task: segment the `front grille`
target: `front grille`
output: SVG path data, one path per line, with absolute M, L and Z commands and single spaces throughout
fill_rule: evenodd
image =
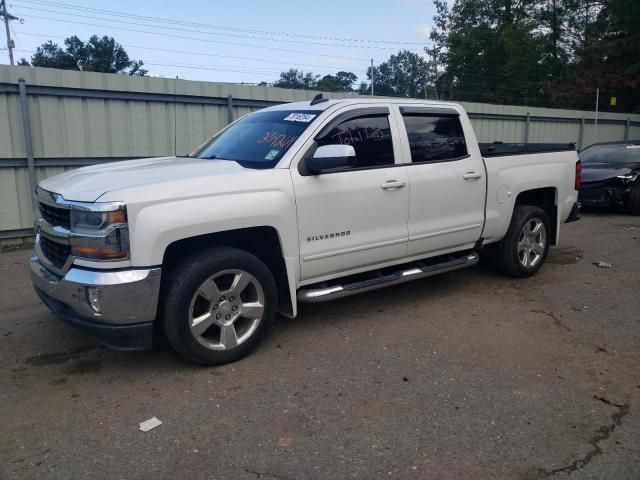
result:
M 63 208 L 57 207 L 41 202 L 40 201 L 39 208 L 42 216 L 50 225 L 55 226 L 61 226 L 68 229 L 70 228 L 70 210 L 67 208 Z
M 42 235 L 40 235 L 40 248 L 43 254 L 49 262 L 50 261 L 56 268 L 62 268 L 67 260 L 67 259 L 70 254 L 70 246 L 53 241 Z

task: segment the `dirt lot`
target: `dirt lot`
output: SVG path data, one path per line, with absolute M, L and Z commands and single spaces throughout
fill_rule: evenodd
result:
M 93 341 L 50 315 L 31 290 L 26 268 L 29 251 L 0 254 L 0 479 L 25 478 L 169 478 L 326 479 L 359 478 L 517 479 L 568 478 L 639 479 L 640 471 L 640 217 L 591 213 L 564 228 L 560 247 L 553 249 L 547 263 L 535 278 L 515 281 L 479 267 L 322 305 L 307 305 L 296 320 L 279 319 L 268 341 L 254 355 L 236 364 L 217 368 L 200 368 L 187 364 L 170 352 L 114 353 L 95 346 Z M 138 423 L 156 415 L 164 424 L 148 433 L 138 431 Z M 613 268 L 596 268 L 597 261 L 611 262 Z

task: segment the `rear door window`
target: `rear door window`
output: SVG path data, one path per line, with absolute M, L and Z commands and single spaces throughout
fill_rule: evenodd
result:
M 437 162 L 455 160 L 468 155 L 467 148 L 459 116 L 446 114 L 442 115 L 436 114 L 404 113 L 403 118 L 408 137 L 411 154 L 412 163 Z

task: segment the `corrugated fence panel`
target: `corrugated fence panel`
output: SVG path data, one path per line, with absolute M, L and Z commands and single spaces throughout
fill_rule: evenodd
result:
M 600 124 L 599 122 L 597 130 L 597 142 L 619 141 L 624 139 L 624 128 L 620 128 L 620 125 L 610 124 Z M 584 143 L 585 147 L 596 142 L 595 131 L 595 127 L 593 123 L 585 124 L 584 135 Z M 629 139 L 634 139 L 630 135 Z
M 530 123 L 529 138 L 529 143 L 578 143 L 580 131 L 580 123 L 576 122 L 559 122 L 533 121 Z
M 23 184 L 18 181 L 16 173 L 17 168 L 2 168 L 0 171 L 0 230 L 7 230 L 23 228 L 20 211 L 23 205 L 18 202 L 18 187 Z M 26 206 L 31 205 L 27 202 Z
M 0 232 L 30 228 L 33 222 L 29 184 L 25 138 L 18 85 L 21 78 L 25 81 L 37 180 L 83 165 L 135 157 L 160 156 L 189 153 L 234 119 L 276 103 L 310 100 L 317 92 L 245 85 L 130 76 L 38 68 L 0 66 Z M 478 140 L 482 142 L 578 142 L 582 138 L 583 147 L 594 142 L 593 112 L 472 103 L 461 103 L 469 113 Z M 603 113 L 599 116 L 598 141 L 623 140 L 627 128 L 629 138 L 640 139 L 640 115 Z M 358 97 L 353 94 L 325 93 L 330 98 Z
M 525 123 L 511 120 L 505 120 L 485 118 L 472 118 L 471 121 L 477 138 L 479 142 L 491 142 L 495 141 L 510 142 L 523 142 L 525 133 Z
M 13 94 L 0 94 L 0 158 L 5 158 L 22 157 L 26 156 L 24 142 L 24 137 L 21 123 L 20 106 L 18 95 Z
M 32 226 L 34 221 L 33 213 L 31 207 L 31 201 L 29 188 L 28 169 L 24 167 L 17 167 L 13 168 L 0 168 L 0 231 L 7 230 L 14 230 L 28 228 Z M 59 174 L 77 167 L 42 167 L 36 170 L 37 181 Z

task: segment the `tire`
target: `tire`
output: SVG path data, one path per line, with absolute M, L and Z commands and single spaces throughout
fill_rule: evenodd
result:
M 275 317 L 277 308 L 277 289 L 272 273 L 260 259 L 245 251 L 228 247 L 217 247 L 197 252 L 183 260 L 169 271 L 163 288 L 164 298 L 160 313 L 160 324 L 171 347 L 189 361 L 204 365 L 220 365 L 236 361 L 248 355 L 260 344 L 270 329 Z
M 541 208 L 525 205 L 516 205 L 514 210 L 509 228 L 504 238 L 498 244 L 493 257 L 496 266 L 504 273 L 510 276 L 521 278 L 528 277 L 535 274 L 541 267 L 547 256 L 549 248 L 550 223 L 548 215 Z M 532 232 L 533 225 L 540 229 L 536 232 Z M 524 232 L 526 227 L 528 234 Z
M 629 196 L 627 201 L 627 205 L 629 212 L 633 215 L 640 215 L 640 185 L 633 187 L 629 193 Z

